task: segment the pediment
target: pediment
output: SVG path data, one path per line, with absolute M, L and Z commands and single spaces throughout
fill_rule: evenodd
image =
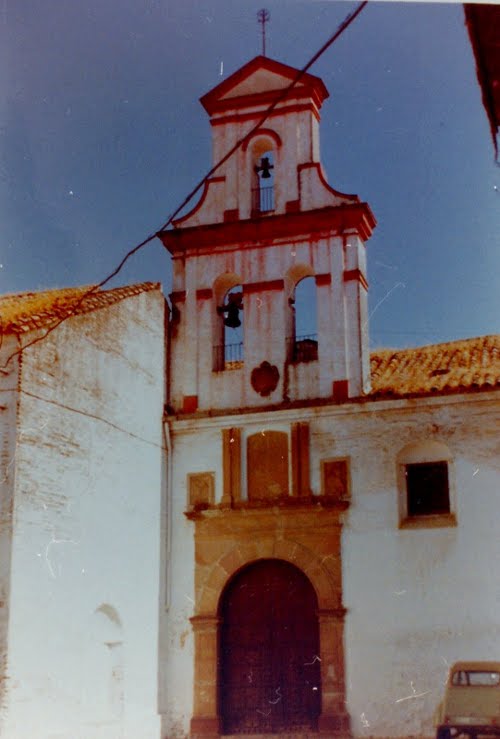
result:
M 299 73 L 298 69 L 265 57 L 259 56 L 250 61 L 202 97 L 201 102 L 209 114 L 228 107 L 234 104 L 238 107 L 245 107 L 255 103 L 258 96 L 266 97 L 269 93 L 278 92 L 288 87 Z M 329 95 L 321 79 L 306 72 L 296 84 L 295 95 L 315 97 L 319 104 Z
M 263 92 L 279 90 L 284 89 L 290 85 L 292 79 L 266 69 L 257 69 L 245 79 L 238 83 L 218 99 L 222 100 L 247 95 L 256 94 Z M 296 87 L 304 87 L 304 83 L 300 80 Z

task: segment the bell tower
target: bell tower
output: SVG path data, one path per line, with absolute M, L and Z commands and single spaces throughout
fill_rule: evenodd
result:
M 328 93 L 321 79 L 307 73 L 272 110 L 264 125 L 253 131 L 263 114 L 297 75 L 296 69 L 259 55 L 200 99 L 210 118 L 214 164 L 241 139 L 245 141 L 206 184 L 198 204 L 161 235 L 164 244 L 173 257 L 173 319 L 171 349 L 170 406 L 177 412 L 187 412 L 273 406 L 314 399 L 341 401 L 360 396 L 369 389 L 369 359 L 365 243 L 376 223 L 369 206 L 356 196 L 338 192 L 328 185 L 320 161 L 319 130 L 320 108 Z M 309 277 L 315 294 L 314 332 L 301 336 L 295 298 L 297 284 Z
M 343 194 L 329 187 L 320 162 L 319 111 L 328 94 L 322 80 L 306 73 L 285 95 L 298 70 L 259 55 L 207 94 L 200 100 L 211 119 L 214 164 L 242 142 L 206 185 L 197 205 L 160 236 L 173 258 L 173 280 L 168 412 L 165 418 L 170 461 L 169 488 L 169 609 L 165 629 L 165 736 L 189 735 L 194 739 L 234 735 L 303 737 L 315 734 L 342 739 L 350 736 L 344 661 L 344 609 L 342 589 L 342 527 L 350 502 L 350 456 L 338 453 L 332 440 L 336 404 L 361 396 L 369 387 L 369 361 L 365 243 L 376 223 L 369 207 L 356 196 Z

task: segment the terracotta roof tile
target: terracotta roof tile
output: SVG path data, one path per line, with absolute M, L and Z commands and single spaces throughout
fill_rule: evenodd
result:
M 491 389 L 500 386 L 500 335 L 492 335 L 414 348 L 398 350 L 382 349 L 371 352 L 371 362 L 372 396 L 405 397 L 404 396 L 436 393 L 441 394 L 466 390 Z
M 159 283 L 142 283 L 103 291 L 99 289 L 83 298 L 94 286 L 87 286 L 52 290 L 40 292 L 27 292 L 0 296 L 0 334 L 19 334 L 35 329 L 49 327 L 63 318 L 72 315 L 82 315 L 114 304 L 126 298 L 160 288 Z

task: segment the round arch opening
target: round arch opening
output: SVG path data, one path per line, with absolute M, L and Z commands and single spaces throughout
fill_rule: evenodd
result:
M 280 559 L 263 559 L 246 566 L 233 577 L 224 590 L 219 601 L 219 657 L 218 694 L 219 714 L 224 734 L 256 734 L 317 731 L 321 705 L 321 670 L 317 596 L 311 583 L 302 571 L 290 563 Z

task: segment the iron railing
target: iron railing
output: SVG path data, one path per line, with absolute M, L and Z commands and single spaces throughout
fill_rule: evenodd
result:
M 252 189 L 252 211 L 258 213 L 272 212 L 275 208 L 274 199 L 274 186 L 269 186 L 267 187 L 258 187 Z
M 243 348 L 243 342 L 237 342 L 239 343 L 226 344 L 213 347 L 213 367 L 215 371 L 222 371 L 226 369 L 235 369 L 242 365 L 244 355 Z
M 289 341 L 289 355 L 291 363 L 302 363 L 318 360 L 318 348 L 317 333 L 297 336 Z

